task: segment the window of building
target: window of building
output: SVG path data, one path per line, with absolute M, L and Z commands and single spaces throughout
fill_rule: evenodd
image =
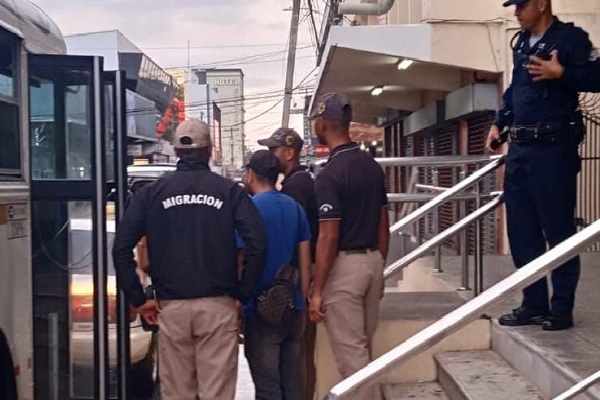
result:
M 20 174 L 21 168 L 21 142 L 20 135 L 18 85 L 17 77 L 19 72 L 17 55 L 20 41 L 16 36 L 0 28 L 0 176 L 12 175 L 16 175 Z

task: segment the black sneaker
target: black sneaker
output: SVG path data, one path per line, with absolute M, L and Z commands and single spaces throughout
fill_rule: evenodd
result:
M 566 330 L 574 326 L 573 319 L 572 315 L 564 315 L 558 316 L 550 315 L 545 320 L 542 325 L 542 329 L 545 331 L 557 331 Z
M 500 317 L 498 321 L 500 325 L 505 326 L 509 326 L 514 327 L 514 326 L 537 325 L 542 325 L 546 319 L 547 314 L 541 313 L 532 312 L 527 309 L 523 307 L 518 308 L 513 310 L 511 314 L 505 314 Z

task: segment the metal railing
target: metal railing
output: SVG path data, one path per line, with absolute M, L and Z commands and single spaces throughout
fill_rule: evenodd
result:
M 325 400 L 343 399 L 365 385 L 372 384 L 381 379 L 385 373 L 397 365 L 429 349 L 448 336 L 476 320 L 489 308 L 507 299 L 515 292 L 533 283 L 567 261 L 581 253 L 588 247 L 600 240 L 600 219 L 563 242 L 471 300 L 440 319 L 372 362 L 362 369 L 334 386 L 326 396 Z
M 448 157 L 448 161 L 444 161 L 443 157 L 425 157 L 377 159 L 381 166 L 460 166 L 472 163 L 479 163 L 492 160 L 491 162 L 454 186 L 436 196 L 430 201 L 399 220 L 390 229 L 390 234 L 397 234 L 422 217 L 439 207 L 447 201 L 478 183 L 490 173 L 501 167 L 504 163 L 504 156 L 486 157 Z
M 462 219 L 449 228 L 422 244 L 416 249 L 384 269 L 384 279 L 388 279 L 410 264 L 436 247 L 450 237 L 465 229 L 471 224 L 477 221 L 481 220 L 481 218 L 497 208 L 503 203 L 503 197 L 502 193 L 497 193 L 493 200 Z
M 442 244 L 457 233 L 461 232 L 462 278 L 460 290 L 469 290 L 469 262 L 467 229 L 473 222 L 475 225 L 474 234 L 474 294 L 478 295 L 483 289 L 483 276 L 482 219 L 502 204 L 501 193 L 482 194 L 481 181 L 504 164 L 504 156 L 435 156 L 425 157 L 387 158 L 377 160 L 382 167 L 412 167 L 410 189 L 430 191 L 434 193 L 388 193 L 388 202 L 403 203 L 405 207 L 410 203 L 426 203 L 420 207 L 404 216 L 390 228 L 390 234 L 402 234 L 411 225 L 435 210 L 433 226 L 435 235 L 422 246 L 420 240 L 421 232 L 416 234 L 420 246 L 385 269 L 385 279 L 390 278 L 414 261 L 433 250 L 436 272 L 442 272 L 441 262 Z M 460 182 L 451 188 L 439 187 L 437 168 L 433 172 L 433 185 L 418 184 L 416 181 L 417 167 L 464 167 L 470 164 L 478 165 L 485 162 L 489 163 L 467 177 L 464 168 L 460 173 Z M 439 232 L 440 222 L 439 208 L 448 201 L 460 201 L 459 213 L 461 220 L 443 232 Z M 474 201 L 476 209 L 472 214 L 467 215 L 466 201 Z M 493 200 L 482 209 L 483 200 Z M 467 192 L 472 186 L 476 190 Z M 403 211 L 408 209 L 403 206 Z
M 600 381 L 600 371 L 598 371 L 593 374 L 578 383 L 569 389 L 558 396 L 553 398 L 553 400 L 566 400 L 571 399 L 578 395 L 583 393 L 589 388 L 596 383 Z

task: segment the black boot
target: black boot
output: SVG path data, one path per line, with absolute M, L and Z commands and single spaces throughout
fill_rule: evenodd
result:
M 565 330 L 570 328 L 574 326 L 572 314 L 554 314 L 549 316 L 548 316 L 541 326 L 544 331 L 556 331 Z
M 542 325 L 545 320 L 547 315 L 546 313 L 534 312 L 527 309 L 523 307 L 518 308 L 513 310 L 512 314 L 506 314 L 502 315 L 499 319 L 499 324 L 503 326 L 513 326 L 536 325 Z

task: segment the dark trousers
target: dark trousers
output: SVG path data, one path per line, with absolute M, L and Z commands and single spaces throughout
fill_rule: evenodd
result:
M 553 247 L 576 233 L 575 212 L 577 189 L 577 175 L 580 169 L 580 159 L 575 145 L 516 144 L 511 143 L 506 163 L 504 185 L 508 235 L 513 259 L 516 267 L 520 268 L 543 254 L 547 251 L 547 245 Z M 526 288 L 523 292 L 524 296 L 522 306 L 536 313 L 546 313 L 550 311 L 557 316 L 571 314 L 574 306 L 575 293 L 580 273 L 580 264 L 579 257 L 575 257 L 553 271 L 552 275 L 553 293 L 550 309 L 547 279 L 543 278 Z
M 316 383 L 316 369 L 314 357 L 316 342 L 316 324 L 310 321 L 309 316 L 307 311 L 305 319 L 305 327 L 301 345 L 301 358 L 303 386 L 305 395 L 304 400 L 313 400 L 315 395 Z
M 278 329 L 271 328 L 263 324 L 255 317 L 249 317 L 244 320 L 244 328 L 245 355 L 248 361 L 255 388 L 256 400 L 303 400 L 303 393 L 300 355 L 304 321 L 304 313 L 296 312 L 292 322 Z

